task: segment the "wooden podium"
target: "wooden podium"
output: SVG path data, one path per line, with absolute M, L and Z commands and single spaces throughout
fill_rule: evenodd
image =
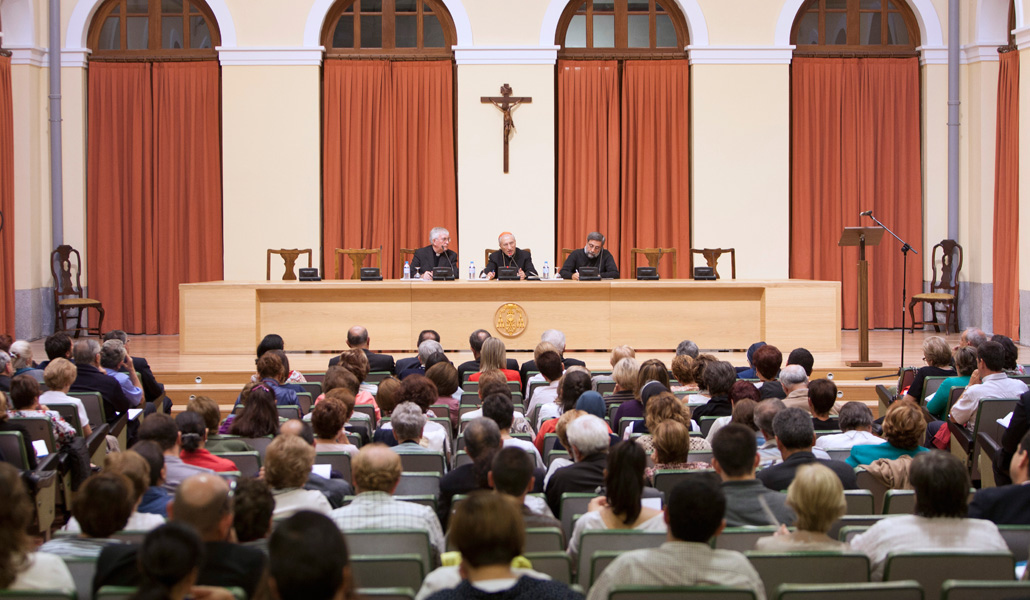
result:
M 874 246 L 879 244 L 883 236 L 884 230 L 879 227 L 846 227 L 838 243 L 839 246 L 858 246 L 860 253 L 858 267 L 859 286 L 858 291 L 859 327 L 859 361 L 847 361 L 847 365 L 853 367 L 882 367 L 882 362 L 869 360 L 868 288 L 868 264 L 865 253 L 867 245 Z

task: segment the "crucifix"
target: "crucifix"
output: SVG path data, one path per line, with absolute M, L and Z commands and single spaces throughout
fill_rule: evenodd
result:
M 509 141 L 515 128 L 511 113 L 514 108 L 521 104 L 532 103 L 532 97 L 512 97 L 513 91 L 509 84 L 505 83 L 500 87 L 501 97 L 481 97 L 481 103 L 491 103 L 501 110 L 503 115 L 503 173 L 509 173 Z

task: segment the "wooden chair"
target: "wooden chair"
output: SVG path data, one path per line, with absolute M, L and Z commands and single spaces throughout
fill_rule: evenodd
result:
M 956 317 L 958 302 L 958 278 L 963 262 L 963 249 L 955 240 L 945 239 L 934 246 L 932 252 L 933 277 L 929 292 L 913 295 L 908 306 L 912 322 L 911 329 L 913 333 L 916 323 L 922 328 L 927 324 L 925 318 L 917 321 L 914 310 L 915 306 L 920 303 L 929 303 L 932 317 L 932 323 L 936 332 L 940 332 L 938 317 L 938 305 L 942 305 L 946 317 L 945 332 L 950 331 L 953 323 L 958 334 L 958 321 Z M 940 271 L 938 271 L 938 258 L 940 262 Z
M 403 272 L 403 266 L 406 261 L 410 261 L 414 254 L 417 249 L 401 248 L 399 250 L 400 261 L 399 266 L 401 268 L 401 272 Z
M 302 254 L 307 254 L 308 258 L 308 267 L 312 268 L 312 249 L 281 249 L 277 250 L 271 249 L 267 249 L 266 268 L 266 280 L 271 280 L 270 274 L 272 254 L 281 256 L 284 262 L 285 270 L 282 280 L 287 281 L 293 281 L 297 280 L 294 268 L 297 260 Z
M 50 254 L 51 272 L 55 282 L 54 297 L 58 329 L 62 331 L 74 331 L 77 338 L 81 331 L 97 336 L 101 335 L 105 312 L 100 301 L 85 297 L 81 284 L 81 254 L 70 245 L 61 245 Z M 95 327 L 83 326 L 83 312 L 90 308 L 97 309 L 98 321 Z M 75 328 L 68 328 L 68 319 L 74 312 Z
M 645 257 L 650 267 L 657 268 L 662 257 L 665 256 L 671 256 L 672 262 L 672 278 L 678 278 L 678 254 L 676 248 L 631 248 L 630 251 L 635 267 L 637 256 L 642 255 Z
M 335 248 L 335 279 L 343 279 L 343 269 L 341 263 L 341 255 L 346 256 L 351 259 L 353 266 L 353 271 L 351 279 L 360 279 L 360 271 L 367 257 L 373 256 L 375 259 L 374 267 L 381 269 L 381 249 L 347 249 Z
M 721 248 L 714 249 L 710 248 L 700 249 L 690 248 L 690 275 L 693 279 L 694 265 L 694 255 L 698 254 L 705 258 L 707 266 L 713 268 L 717 280 L 721 278 L 718 271 L 717 266 L 720 256 L 729 253 L 731 261 L 731 279 L 736 279 L 735 268 L 735 248 L 729 248 L 725 249 Z
M 575 249 L 565 248 L 561 248 L 561 261 L 556 266 L 556 271 L 561 269 L 561 265 L 563 265 L 565 261 L 568 257 Z

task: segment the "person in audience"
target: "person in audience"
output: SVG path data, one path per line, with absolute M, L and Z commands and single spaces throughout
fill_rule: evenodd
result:
M 605 241 L 605 236 L 595 230 L 588 234 L 586 244 L 582 249 L 573 250 L 565 260 L 559 272 L 562 279 L 569 280 L 580 280 L 579 269 L 583 267 L 592 267 L 597 268 L 600 277 L 606 279 L 619 279 L 620 275 L 618 267 L 611 252 L 603 248 Z
M 601 574 L 591 587 L 587 600 L 606 600 L 612 588 L 619 585 L 678 586 L 711 585 L 740 587 L 752 590 L 758 600 L 765 600 L 765 591 L 761 578 L 747 559 L 739 552 L 712 548 L 709 542 L 725 528 L 724 516 L 726 500 L 717 478 L 701 477 L 679 482 L 667 496 L 664 513 L 667 526 L 667 541 L 657 548 L 629 551 L 618 556 Z
M 510 398 L 502 394 L 494 394 L 486 398 L 483 403 L 483 417 L 493 420 L 499 428 L 503 447 L 513 447 L 518 448 L 530 454 L 534 458 L 536 467 L 541 468 L 545 467 L 540 453 L 532 442 L 512 437 L 510 431 L 513 421 L 512 414 L 514 409 Z
M 555 420 L 556 424 L 553 432 L 557 437 L 556 449 L 559 445 L 563 448 L 569 448 L 569 444 L 567 436 L 567 427 L 574 420 L 582 416 L 589 414 L 586 411 L 573 409 L 565 412 L 562 416 Z M 568 458 L 561 456 L 552 457 L 548 462 L 548 467 L 543 480 L 543 486 L 545 489 L 553 474 L 559 469 L 574 464 L 571 454 L 568 454 Z M 541 442 L 540 446 L 542 449 L 542 440 L 537 439 Z
M 164 413 L 171 413 L 172 402 L 165 394 L 165 386 L 158 382 L 146 358 L 139 356 L 131 355 L 132 368 L 138 375 L 144 394 L 144 398 L 147 402 L 156 404 L 161 401 Z M 113 330 L 104 334 L 102 341 L 105 342 L 112 339 L 116 339 L 122 342 L 127 352 L 131 342 L 131 338 L 122 330 Z
M 709 401 L 709 394 L 704 377 L 704 373 L 709 364 L 719 361 L 713 354 L 701 354 L 694 360 L 693 371 L 694 379 L 698 386 L 699 390 L 697 394 L 691 397 L 691 401 L 697 403 L 703 403 Z
M 429 365 L 430 358 L 437 353 L 443 353 L 443 347 L 439 342 L 432 340 L 428 340 L 420 343 L 418 350 L 418 357 L 419 363 L 403 371 L 399 372 L 398 378 L 402 381 L 412 374 L 425 375 L 425 372 Z
M 114 424 L 132 406 L 125 396 L 118 381 L 106 374 L 100 366 L 101 346 L 95 339 L 87 338 L 76 341 L 73 351 L 74 360 L 77 371 L 76 378 L 70 389 L 71 392 L 100 392 L 103 401 L 105 414 L 108 424 Z
M 57 412 L 48 410 L 39 404 L 39 384 L 32 376 L 23 374 L 14 377 L 11 382 L 10 399 L 13 410 L 8 413 L 12 418 L 33 418 L 44 419 L 49 422 L 52 438 L 60 454 L 65 456 L 71 475 L 72 490 L 76 490 L 91 473 L 89 452 L 84 440 Z
M 424 430 L 428 419 L 418 406 L 410 402 L 403 402 L 394 409 L 391 420 L 376 432 L 376 441 L 380 443 L 380 433 L 390 432 L 397 443 L 392 446 L 402 451 L 413 452 L 436 452 L 420 444 L 423 437 Z M 384 426 L 390 425 L 389 430 Z
M 737 378 L 735 368 L 727 361 L 716 361 L 707 365 L 704 372 L 704 381 L 707 388 L 709 399 L 704 405 L 693 410 L 693 418 L 698 424 L 703 417 L 732 416 L 732 406 L 729 399 L 729 393 Z
M 489 371 L 495 369 L 499 369 L 505 374 L 507 381 L 518 383 L 521 381 L 519 372 L 516 370 L 507 369 L 506 348 L 504 342 L 497 338 L 493 337 L 486 339 L 483 343 L 480 361 L 481 366 L 479 372 L 471 374 L 467 380 L 477 382 L 483 372 Z
M 11 356 L 6 351 L 0 350 L 0 391 L 6 392 L 10 390 L 10 385 L 14 370 L 11 364 Z
M 644 403 L 645 385 L 652 381 L 659 383 L 663 387 L 658 391 L 669 391 L 669 375 L 664 363 L 656 359 L 649 359 L 639 366 L 637 373 L 637 378 L 635 387 L 636 395 L 633 399 L 628 399 L 620 404 L 613 418 L 613 423 L 617 425 L 624 418 L 644 418 Z M 652 390 L 652 393 L 658 393 Z M 611 399 L 608 403 L 612 403 Z
M 72 359 L 72 339 L 66 332 L 59 331 L 46 337 L 44 343 L 44 349 L 47 355 L 48 360 L 39 363 L 38 368 L 45 370 L 54 359 L 63 358 L 70 362 Z
M 674 356 L 671 366 L 672 373 L 678 383 L 679 384 L 671 386 L 671 392 L 683 392 L 698 391 L 698 386 L 694 379 L 693 369 L 694 359 L 688 355 L 684 354 Z
M 1002 435 L 1001 444 L 1001 451 L 995 456 L 993 469 L 997 486 L 1006 485 L 1012 482 L 1009 475 L 1012 460 L 1018 451 L 1023 438 L 1030 429 L 1030 391 L 1021 395 L 1013 410 L 1008 426 Z
M 600 418 L 607 424 L 606 405 L 601 395 L 592 389 L 582 393 L 577 401 L 574 408 Z M 620 438 L 612 433 L 609 427 L 611 443 L 613 445 L 619 442 Z M 556 444 L 554 449 L 561 450 L 565 450 L 565 446 L 560 446 Z
M 399 374 L 413 367 L 418 367 L 420 363 L 417 355 L 412 357 L 397 359 L 395 369 L 395 373 Z M 440 335 L 435 330 L 427 329 L 421 331 L 417 339 L 415 346 L 416 350 L 424 341 L 431 340 L 439 343 L 441 340 Z M 477 365 L 475 370 L 479 370 Z
M 444 227 L 433 227 L 430 232 L 429 237 L 430 245 L 415 250 L 410 263 L 412 277 L 418 276 L 425 280 L 434 280 L 433 269 L 439 267 L 445 267 L 452 270 L 454 279 L 460 278 L 457 266 L 457 254 L 453 251 L 447 249 L 451 241 L 450 232 Z
M 1010 460 L 1009 478 L 1012 484 L 989 488 L 983 488 L 977 491 L 969 507 L 968 517 L 972 518 L 987 519 L 999 525 L 1030 525 L 1030 486 L 1026 485 L 1030 478 L 1030 433 L 1026 433 L 1021 440 L 1017 451 Z
M 999 334 L 994 334 L 990 340 L 1001 344 L 1004 350 L 1004 364 L 1003 369 L 1007 375 L 1014 376 L 1025 375 L 1024 370 L 1022 366 L 1018 364 L 1018 350 L 1012 339 L 1006 336 Z
M 749 398 L 741 398 L 733 402 L 733 411 L 730 422 L 744 425 L 757 434 L 760 433 L 755 421 L 754 414 L 759 403 Z M 756 434 L 756 440 L 764 443 L 764 437 L 759 440 Z
M 211 469 L 191 465 L 181 460 L 181 434 L 177 428 L 174 420 L 171 416 L 161 413 L 157 413 L 147 417 L 139 429 L 139 440 L 144 441 L 154 441 L 159 445 L 164 454 L 165 480 L 163 485 L 168 492 L 175 492 L 177 487 L 187 478 L 196 475 L 214 473 Z
M 441 589 L 427 596 L 427 600 L 476 599 L 535 600 L 582 600 L 582 595 L 569 589 L 565 584 L 543 578 L 538 574 L 519 573 L 512 569 L 511 562 L 522 554 L 525 538 L 524 522 L 516 500 L 504 494 L 476 492 L 458 506 L 453 517 L 454 525 L 450 533 L 450 539 L 461 554 L 461 582 L 455 581 L 451 573 L 446 584 L 439 580 L 432 587 Z M 456 587 L 444 587 L 447 583 Z
M 198 534 L 190 527 L 175 523 L 163 524 L 146 535 L 140 548 L 139 554 L 140 584 L 129 600 L 182 600 L 195 594 L 199 597 L 203 597 L 204 592 L 194 589 L 198 572 L 204 556 L 204 546 Z
M 39 550 L 64 557 L 85 558 L 97 558 L 105 547 L 113 544 L 120 545 L 120 541 L 110 536 L 125 529 L 134 508 L 132 485 L 128 478 L 120 473 L 104 472 L 91 476 L 75 493 L 71 508 L 74 521 L 69 522 L 70 530 L 80 533 L 75 537 L 57 537 L 42 545 Z
M 604 472 L 605 495 L 592 499 L 588 506 L 588 512 L 577 520 L 569 542 L 567 551 L 575 564 L 579 551 L 580 541 L 585 530 L 615 530 L 666 531 L 666 526 L 662 511 L 642 505 L 646 456 L 640 447 L 632 442 L 620 442 L 611 448 L 607 457 L 607 466 Z
M 357 495 L 349 505 L 333 510 L 329 515 L 339 529 L 345 533 L 352 530 L 379 529 L 417 529 L 427 531 L 436 562 L 445 549 L 443 534 L 438 517 L 432 508 L 413 503 L 397 500 L 392 496 L 400 480 L 402 469 L 400 456 L 382 444 L 374 443 L 362 448 L 352 462 L 353 480 Z
M 759 430 L 759 435 L 766 441 L 758 447 L 759 467 L 764 468 L 782 461 L 783 459 L 776 441 L 773 423 L 777 414 L 786 407 L 780 398 L 769 398 L 759 403 L 755 410 L 755 423 Z
M 621 344 L 614 347 L 610 356 L 609 363 L 613 370 L 615 366 L 621 360 L 625 358 L 635 358 L 636 352 L 633 347 L 625 344 Z M 599 383 L 606 383 L 614 382 L 612 374 L 602 372 L 592 375 L 592 386 L 596 392 Z
M 924 361 L 926 365 L 916 370 L 913 380 L 902 399 L 912 402 L 917 406 L 921 405 L 924 394 L 924 382 L 926 377 L 949 377 L 957 375 L 956 370 L 951 367 L 952 357 L 951 349 L 945 339 L 939 336 L 929 336 L 923 340 L 922 348 Z
M 1004 373 L 1004 348 L 997 342 L 989 341 L 981 344 L 978 350 L 977 370 L 970 377 L 969 385 L 952 408 L 949 417 L 951 421 L 973 431 L 979 400 L 991 398 L 1018 398 L 1028 391 L 1027 385 L 1021 380 L 1010 378 Z
M 689 430 L 682 422 L 674 419 L 666 419 L 653 428 L 652 440 L 651 444 L 653 449 L 652 458 L 654 465 L 645 469 L 645 476 L 649 485 L 653 484 L 655 473 L 661 470 L 704 470 L 712 468 L 708 463 L 699 461 L 689 462 L 689 453 L 693 439 L 690 435 Z
M 276 600 L 352 600 L 356 598 L 355 585 L 351 572 L 348 549 L 344 537 L 328 518 L 317 513 L 302 511 L 285 520 L 277 526 L 269 541 L 270 568 L 269 572 L 272 597 Z
M 782 353 L 776 346 L 766 345 L 756 350 L 754 357 L 754 365 L 757 377 L 760 381 L 757 385 L 759 391 L 760 399 L 777 398 L 782 399 L 786 397 L 786 393 L 778 380 L 779 373 L 783 359 Z
M 104 466 L 104 473 L 112 473 L 124 475 L 131 485 L 129 493 L 132 508 L 132 512 L 122 529 L 130 531 L 149 531 L 164 524 L 166 520 L 165 516 L 139 511 L 143 497 L 150 485 L 150 466 L 148 461 L 137 452 L 130 450 L 125 452 L 111 453 L 105 457 Z M 78 533 L 83 530 L 74 515 L 61 530 Z
M 453 497 L 459 494 L 467 494 L 474 489 L 486 489 L 491 487 L 487 476 L 494 456 L 501 447 L 501 432 L 496 422 L 489 418 L 480 417 L 470 421 L 464 432 L 465 450 L 473 462 L 456 467 L 442 477 L 440 481 L 440 493 L 437 505 L 438 518 L 445 528 L 449 519 Z
M 733 384 L 729 392 L 729 399 L 731 406 L 731 414 L 727 416 L 721 416 L 715 419 L 709 429 L 706 438 L 709 443 L 712 440 L 719 429 L 733 421 L 734 417 L 733 415 L 737 413 L 737 405 L 742 400 L 750 400 L 752 404 L 757 403 L 760 399 L 759 389 L 754 386 L 751 382 L 737 379 Z M 752 424 L 753 422 L 753 406 L 750 411 Z
M 650 397 L 646 404 L 644 422 L 634 422 L 627 430 L 625 439 L 629 439 L 630 434 L 642 432 L 641 436 L 634 438 L 635 442 L 643 448 L 646 454 L 651 454 L 654 449 L 652 432 L 662 423 L 669 420 L 679 421 L 689 432 L 692 427 L 691 414 L 691 409 L 677 398 L 672 392 L 662 391 Z M 710 450 L 711 447 L 707 440 L 699 436 L 691 436 L 688 442 L 690 450 Z
M 44 406 L 61 405 L 72 405 L 76 407 L 83 435 L 87 437 L 92 434 L 92 427 L 82 400 L 68 395 L 69 390 L 77 375 L 75 365 L 65 358 L 59 357 L 51 361 L 47 361 L 48 365 L 44 371 L 44 382 L 48 390 L 39 395 L 39 403 Z
M 139 378 L 133 367 L 131 358 L 125 350 L 124 343 L 116 339 L 105 341 L 101 350 L 101 366 L 106 374 L 118 381 L 123 393 L 132 407 L 139 407 L 143 399 L 143 392 Z
M 483 373 L 480 379 L 478 389 L 478 396 L 481 403 L 487 396 L 495 394 L 502 394 L 512 398 L 512 393 L 507 383 L 505 375 L 499 369 Z M 526 417 L 520 411 L 514 411 L 513 418 L 512 433 L 534 433 Z M 469 421 L 483 416 L 481 407 L 466 413 L 460 417 L 460 428 Z
M 279 420 L 273 389 L 263 383 L 248 383 L 241 393 L 243 405 L 238 414 L 229 416 L 220 428 L 219 432 L 247 438 L 253 438 L 277 435 L 279 428 Z
M 277 354 L 281 361 L 285 353 L 285 346 L 283 338 L 277 334 L 267 334 L 257 346 L 255 364 L 266 353 L 270 351 L 278 351 L 284 354 Z M 286 366 L 287 374 L 283 382 L 285 384 L 297 384 L 307 382 L 303 374 Z M 250 380 L 254 382 L 260 381 L 261 377 L 259 373 L 255 373 Z
M 754 357 L 757 350 L 767 345 L 765 341 L 760 341 L 754 343 L 749 346 L 746 352 L 746 359 L 749 367 L 739 369 L 737 375 L 739 379 L 756 379 L 757 375 L 755 366 Z
M 846 501 L 842 485 L 838 477 L 829 469 L 819 464 L 808 464 L 799 468 L 795 478 L 787 489 L 787 506 L 797 517 L 795 521 L 796 531 L 788 531 L 785 523 L 780 523 L 780 529 L 772 536 L 759 539 L 756 544 L 756 550 L 774 552 L 818 551 L 843 551 L 849 549 L 847 544 L 830 538 L 827 533 L 836 521 L 846 513 Z
M 211 453 L 251 451 L 252 447 L 244 441 L 230 438 L 224 438 L 219 434 L 220 416 L 219 404 L 208 396 L 191 396 L 187 404 L 186 410 L 200 415 L 204 422 L 208 436 L 205 447 Z
M 206 449 L 207 435 L 207 428 L 202 417 L 195 412 L 185 411 L 176 416 L 175 423 L 181 435 L 181 449 L 180 458 L 186 463 L 194 466 L 207 468 L 217 472 L 231 472 L 238 471 L 237 465 L 230 460 L 216 456 Z
M 177 489 L 168 510 L 170 521 L 190 527 L 199 534 L 204 546 L 204 556 L 197 579 L 197 585 L 242 588 L 250 599 L 266 593 L 264 577 L 258 576 L 264 572 L 268 561 L 260 550 L 246 547 L 230 541 L 234 518 L 233 496 L 226 481 L 214 474 L 201 474 L 187 478 Z M 104 548 L 99 557 L 93 584 L 94 595 L 101 586 L 138 586 L 142 577 L 138 568 L 139 546 L 132 544 L 113 544 Z
M 624 358 L 617 363 L 613 369 L 612 378 L 616 384 L 614 391 L 610 395 L 605 397 L 605 401 L 608 406 L 615 405 L 621 405 L 622 403 L 635 400 L 639 391 L 637 385 L 640 366 L 635 358 Z
M 345 425 L 353 413 L 353 395 L 344 389 L 338 388 L 331 391 L 322 402 L 316 405 L 311 414 L 311 426 L 314 436 L 315 448 L 317 452 L 346 452 L 352 456 L 357 454 L 358 447 L 348 441 Z
M 301 510 L 311 510 L 328 515 L 332 508 L 328 500 L 319 491 L 303 489 L 315 459 L 315 450 L 297 435 L 279 434 L 267 448 L 264 463 L 264 478 L 272 490 L 275 501 L 274 518 L 285 518 Z
M 839 429 L 839 419 L 830 415 L 837 398 L 837 386 L 829 379 L 817 379 L 809 382 L 808 397 L 808 408 L 812 415 L 813 428 L 817 431 L 835 431 Z
M 164 461 L 164 454 L 159 444 L 153 441 L 140 441 L 132 447 L 132 451 L 142 457 L 148 463 L 149 483 L 141 498 L 137 511 L 157 515 L 167 520 L 167 505 L 172 500 L 172 496 L 164 486 L 167 471 Z
M 677 346 L 675 353 L 677 356 L 682 355 L 686 355 L 694 359 L 698 357 L 699 353 L 699 349 L 696 343 L 690 340 L 682 340 Z
M 526 409 L 526 414 L 531 416 L 536 407 L 552 404 L 556 401 L 564 369 L 559 354 L 551 349 L 538 354 L 536 361 L 537 366 L 547 385 L 534 388 Z M 546 344 L 546 341 L 537 346 Z
M 791 352 L 788 356 L 787 365 L 797 365 L 802 367 L 805 371 L 806 377 L 810 377 L 814 368 L 814 358 L 810 351 L 804 348 L 799 347 L 791 351 Z
M 555 329 L 549 329 L 544 331 L 541 335 L 540 341 L 549 343 L 553 345 L 555 350 L 562 359 L 564 369 L 574 366 L 586 367 L 583 361 L 570 357 L 564 357 L 564 353 L 566 346 L 566 338 L 562 331 Z M 539 371 L 534 359 L 522 364 L 520 370 L 523 390 L 528 388 L 529 374 L 530 371 Z
M 373 405 L 376 420 L 381 414 L 375 398 L 378 386 L 363 383 L 368 377 L 370 370 L 370 364 L 366 356 L 361 350 L 352 349 L 341 353 L 337 367 L 341 367 L 351 374 L 353 378 L 342 378 L 343 386 L 355 396 L 355 405 Z M 331 390 L 325 390 L 327 394 Z
M 392 375 L 398 372 L 395 361 L 393 356 L 386 354 L 374 353 L 369 350 L 370 344 L 370 339 L 368 330 L 362 326 L 354 326 L 348 330 L 347 339 L 348 348 L 359 350 L 366 358 L 368 365 L 370 371 L 381 372 L 388 372 Z M 340 361 L 342 357 L 338 356 L 329 360 L 328 368 L 337 365 Z
M 535 486 L 535 481 L 533 461 L 528 454 L 516 448 L 503 448 L 494 454 L 487 474 L 489 487 L 493 488 L 496 492 L 517 498 L 522 506 L 521 510 L 526 528 L 555 527 L 561 529 L 561 523 L 554 517 L 545 500 L 537 496 L 528 495 Z
M 791 408 L 798 408 L 810 413 L 808 397 L 808 393 L 809 377 L 802 366 L 789 364 L 781 370 L 779 378 L 780 383 L 786 395 L 783 401 L 786 407 Z
M 856 401 L 844 403 L 840 410 L 838 423 L 842 433 L 821 436 L 817 438 L 815 448 L 823 450 L 838 449 L 850 449 L 856 445 L 873 444 L 880 444 L 886 441 L 872 433 L 873 417 L 871 410 L 865 403 Z
M 577 418 L 568 425 L 567 433 L 570 455 L 575 460 L 574 464 L 558 469 L 550 478 L 546 485 L 546 495 L 549 506 L 554 514 L 559 514 L 562 493 L 571 492 L 596 492 L 598 488 L 604 484 L 604 473 L 610 441 L 608 426 L 599 418 L 590 414 Z
M 16 431 L 20 433 L 23 446 L 30 470 L 35 470 L 37 467 L 37 459 L 34 447 L 32 445 L 32 438 L 27 429 L 21 424 L 16 421 L 9 418 L 10 408 L 7 395 L 0 391 L 0 431 Z M 16 457 L 7 457 L 7 460 L 14 461 Z
M 448 432 L 444 426 L 439 423 L 429 421 L 429 417 L 436 417 L 429 409 L 439 395 L 433 382 L 420 374 L 406 378 L 402 383 L 401 404 L 395 409 L 390 423 L 384 424 L 376 433 L 376 441 L 383 441 L 380 437 L 380 431 L 386 432 L 392 429 L 395 440 L 400 444 L 407 440 L 411 440 L 416 444 L 421 444 L 420 440 L 425 439 L 425 448 L 434 452 L 441 452 L 448 456 L 451 452 Z M 397 429 L 401 416 L 397 412 L 406 405 L 417 408 L 423 415 L 421 434 L 416 437 L 407 437 L 402 440 Z M 403 435 L 414 435 L 412 431 Z M 412 425 L 415 423 L 409 420 Z
M 273 517 L 275 506 L 275 499 L 267 483 L 261 479 L 243 477 L 237 480 L 234 495 L 234 515 L 233 528 L 236 534 L 237 540 L 241 545 L 256 548 L 268 554 L 268 538 L 272 531 Z
M 427 370 L 426 377 L 436 385 L 438 397 L 432 404 L 448 406 L 448 416 L 451 422 L 452 430 L 457 430 L 459 422 L 459 414 L 461 395 L 458 372 L 452 363 L 448 361 L 434 365 Z
M 316 491 L 324 495 L 333 509 L 342 506 L 346 497 L 353 494 L 353 489 L 348 481 L 343 479 L 342 474 L 334 471 L 330 471 L 330 477 L 323 477 L 308 469 L 307 478 L 303 486 L 305 490 Z M 290 419 L 280 427 L 280 435 L 291 435 L 301 438 L 310 448 L 315 448 L 315 442 L 313 433 L 309 424 L 297 419 Z
M 966 518 L 970 481 L 964 464 L 949 452 L 931 451 L 917 456 L 912 460 L 910 481 L 915 491 L 915 514 L 898 516 L 878 522 L 865 532 L 852 539 L 851 548 L 866 554 L 870 557 L 873 582 L 882 580 L 887 557 L 891 552 L 926 551 L 1009 552 L 1008 546 L 995 524 L 987 520 Z
M 280 358 L 273 352 L 267 352 L 257 361 L 257 369 L 261 384 L 271 390 L 274 395 L 276 405 L 288 405 L 299 406 L 296 391 L 283 385 L 288 374 Z
M 30 343 L 24 340 L 17 340 L 11 344 L 9 351 L 11 358 L 11 364 L 13 371 L 13 376 L 25 375 L 29 375 L 39 383 L 43 383 L 43 379 L 44 375 L 43 370 L 36 366 L 33 360 L 33 355 Z
M 554 402 L 542 405 L 539 410 L 536 425 L 542 449 L 542 439 L 539 435 L 546 430 L 543 426 L 547 420 L 557 418 L 565 411 L 574 408 L 576 402 L 584 392 L 591 391 L 592 386 L 589 372 L 582 368 L 569 368 L 562 377 L 559 386 L 559 391 Z
M 0 590 L 59 590 L 64 593 L 75 593 L 76 587 L 69 570 L 60 556 L 44 551 L 34 551 L 35 545 L 27 533 L 34 517 L 34 504 L 24 486 L 19 470 L 6 462 L 0 461 Z
M 817 458 L 812 451 L 815 440 L 815 436 L 810 413 L 799 408 L 786 407 L 776 415 L 773 424 L 777 445 L 784 461 L 764 469 L 756 476 L 767 487 L 775 491 L 785 490 L 793 480 L 797 468 L 802 465 L 817 462 L 823 464 L 835 472 L 841 480 L 845 489 L 858 489 L 854 471 L 850 465 L 842 461 Z
M 896 402 L 889 407 L 883 423 L 883 434 L 886 441 L 879 444 L 853 445 L 847 463 L 852 466 L 867 465 L 880 458 L 895 459 L 905 455 L 914 456 L 928 450 L 920 445 L 926 437 L 926 425 L 922 412 L 916 405 L 910 402 Z
M 959 344 L 956 348 L 971 347 L 976 351 L 983 342 L 988 341 L 988 337 L 984 331 L 979 328 L 974 327 L 963 330 L 960 336 Z
M 963 388 L 969 385 L 970 377 L 977 366 L 977 350 L 969 345 L 956 349 L 953 353 L 953 360 L 957 374 L 942 381 L 936 392 L 927 397 L 926 410 L 938 420 L 943 420 L 947 412 L 951 391 L 956 388 Z
M 480 360 L 483 344 L 492 335 L 484 329 L 477 329 L 470 334 L 469 339 L 469 346 L 473 356 L 473 360 L 464 362 L 457 367 L 459 382 L 463 382 L 467 380 L 467 375 L 480 371 Z M 519 371 L 517 360 L 508 357 L 504 368 Z
M 776 517 L 778 522 L 789 525 L 794 522 L 795 514 L 786 504 L 786 497 L 781 493 L 770 490 L 757 480 L 755 474 L 759 461 L 755 437 L 748 428 L 737 424 L 730 424 L 721 429 L 712 441 L 712 466 L 721 479 L 726 504 L 725 521 L 729 527 L 776 525 L 771 523 L 761 503 L 763 500 Z

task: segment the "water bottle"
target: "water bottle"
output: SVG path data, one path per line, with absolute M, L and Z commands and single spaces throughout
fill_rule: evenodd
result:
M 470 261 L 468 275 L 468 279 L 471 280 L 475 279 L 476 270 L 475 266 L 474 261 Z
M 545 260 L 543 264 L 543 270 L 542 268 L 543 275 L 543 279 L 549 279 L 550 275 L 550 269 L 549 264 L 547 260 Z
M 405 261 L 403 268 L 403 278 L 406 279 L 410 279 L 411 273 L 409 262 L 410 261 Z

